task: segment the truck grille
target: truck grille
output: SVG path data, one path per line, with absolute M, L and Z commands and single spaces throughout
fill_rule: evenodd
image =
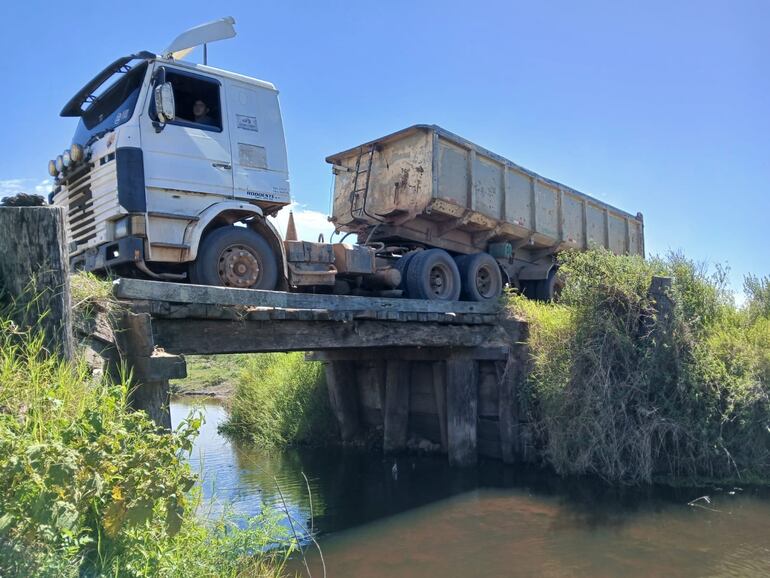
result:
M 69 241 L 74 242 L 79 246 L 96 237 L 94 213 L 91 186 L 91 166 L 84 166 L 82 171 L 78 171 L 63 182 L 63 187 L 68 195 L 58 203 L 67 208 L 69 224 L 68 229 Z

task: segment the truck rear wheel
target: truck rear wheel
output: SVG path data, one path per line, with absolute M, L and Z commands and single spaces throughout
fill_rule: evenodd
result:
M 461 281 L 461 296 L 463 300 L 472 301 L 485 301 L 497 299 L 502 293 L 502 274 L 496 261 L 490 254 L 481 252 L 476 254 L 459 256 L 455 259 L 460 273 Z
M 408 297 L 421 299 L 454 301 L 459 299 L 461 288 L 460 273 L 454 260 L 446 251 L 439 249 L 429 249 L 416 254 L 408 264 L 406 275 L 407 279 L 406 285 Z
M 197 259 L 190 265 L 190 281 L 196 284 L 271 290 L 275 289 L 278 279 L 278 266 L 275 254 L 265 239 L 255 231 L 245 227 L 227 226 L 215 230 L 204 237 L 199 248 Z

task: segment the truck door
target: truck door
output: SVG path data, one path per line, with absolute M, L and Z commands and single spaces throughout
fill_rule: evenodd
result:
M 226 85 L 228 117 L 232 146 L 234 188 L 236 197 L 269 204 L 274 203 L 286 204 L 290 202 L 286 150 L 281 115 L 278 103 L 277 93 L 274 89 L 254 84 L 249 84 L 232 79 L 226 79 Z
M 142 117 L 141 126 L 146 187 L 174 191 L 184 191 L 213 194 L 231 197 L 233 189 L 232 161 L 226 110 L 226 101 L 221 81 L 215 77 L 166 65 L 166 81 L 172 84 L 174 91 L 176 118 L 158 132 L 153 124 L 156 119 L 154 99 L 150 90 L 146 112 Z M 166 207 L 154 206 L 153 197 L 161 203 L 165 194 L 148 194 L 148 210 L 162 211 Z M 205 115 L 196 119 L 194 109 L 198 100 L 204 104 Z

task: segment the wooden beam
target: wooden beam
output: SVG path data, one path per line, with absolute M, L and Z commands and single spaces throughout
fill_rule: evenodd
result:
M 477 443 L 478 396 L 476 363 L 472 360 L 450 358 L 446 363 L 447 417 L 447 430 L 448 454 L 450 465 L 461 467 L 475 466 L 478 456 Z
M 382 321 L 356 321 L 345 323 L 308 321 L 247 321 L 241 322 L 187 319 L 153 319 L 155 344 L 168 352 L 176 354 L 210 354 L 351 349 L 394 347 L 478 347 L 496 330 L 495 326 L 483 325 L 465 326 L 430 323 L 411 324 Z
M 360 431 L 360 423 L 358 403 L 358 391 L 356 381 L 356 370 L 354 362 L 336 361 L 326 364 L 326 374 L 327 386 L 329 394 L 330 404 L 339 424 L 341 437 L 344 442 L 353 441 Z
M 444 301 L 313 294 L 218 287 L 132 279 L 119 279 L 114 282 L 113 293 L 118 299 L 166 301 L 176 303 L 188 303 L 288 308 L 293 309 L 324 309 L 332 311 L 354 311 L 387 310 L 405 312 L 444 313 L 468 313 L 495 314 L 499 309 L 499 303 Z
M 71 360 L 74 354 L 74 343 L 69 282 L 69 265 L 66 251 L 63 209 L 51 207 L 1 207 L 0 212 L 0 305 L 12 305 L 12 318 L 22 328 L 41 332 L 44 338 L 43 345 L 48 352 Z
M 324 361 L 370 359 L 401 359 L 411 361 L 441 361 L 450 357 L 459 358 L 469 358 L 479 360 L 504 360 L 508 358 L 509 347 L 505 346 L 457 347 L 411 347 L 383 347 L 368 349 L 358 349 L 319 351 L 309 352 L 306 356 L 307 360 Z
M 386 362 L 384 422 L 383 450 L 386 454 L 401 451 L 406 447 L 408 428 L 409 404 L 409 386 L 410 366 L 408 362 L 400 360 L 390 360 Z
M 144 411 L 160 428 L 171 430 L 169 379 L 186 377 L 186 363 L 183 357 L 155 349 L 151 315 L 145 313 L 139 314 L 124 312 L 118 321 L 118 326 L 114 333 L 119 357 L 111 357 L 110 374 L 119 378 L 123 367 L 128 370 L 131 380 L 129 397 L 128 401 L 132 408 L 138 411 Z

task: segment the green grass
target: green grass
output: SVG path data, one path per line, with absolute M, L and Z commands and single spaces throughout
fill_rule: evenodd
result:
M 172 393 L 189 394 L 199 392 L 214 395 L 229 396 L 235 388 L 245 368 L 256 354 L 234 354 L 230 355 L 212 355 L 186 356 L 187 370 L 187 378 L 171 381 Z
M 190 416 L 173 434 L 161 433 L 144 414 L 131 411 L 126 406 L 127 391 L 124 386 L 92 378 L 85 363 L 66 363 L 44 354 L 41 338 L 22 333 L 12 322 L 0 317 L 0 478 L 4 487 L 0 495 L 0 576 L 15 576 L 169 576 L 280 576 L 285 558 L 297 546 L 277 522 L 278 513 L 272 512 L 239 523 L 225 516 L 210 522 L 195 514 L 200 504 L 195 487 L 195 478 L 185 460 L 200 424 L 200 417 Z
M 229 407 L 230 412 L 227 422 L 220 427 L 223 432 L 236 438 L 248 441 L 263 447 L 280 447 L 295 444 L 319 445 L 337 439 L 337 425 L 330 408 L 322 364 L 318 362 L 306 362 L 302 353 L 251 355 L 242 371 Z
M 638 483 L 662 480 L 690 483 L 709 480 L 770 481 L 770 312 L 767 279 L 747 281 L 749 301 L 744 309 L 737 308 L 725 286 L 723 269 L 712 273 L 679 255 L 643 260 L 636 257 L 617 257 L 603 251 L 563 254 L 560 272 L 566 282 L 559 304 L 537 303 L 512 295 L 509 307 L 530 321 L 532 370 L 527 389 L 521 399 L 543 459 L 562 474 L 595 474 L 613 482 Z M 653 275 L 671 276 L 674 280 L 671 295 L 675 303 L 671 319 L 659 318 L 647 290 Z

